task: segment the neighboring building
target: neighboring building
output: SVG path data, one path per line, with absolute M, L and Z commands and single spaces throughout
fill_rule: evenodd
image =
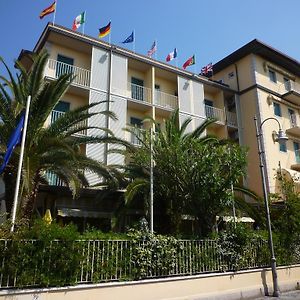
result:
M 141 128 L 146 128 L 150 125 L 141 121 L 147 116 L 152 116 L 163 128 L 164 120 L 168 118 L 174 109 L 179 108 L 180 122 L 191 116 L 192 120 L 189 130 L 194 129 L 208 117 L 213 117 L 218 120 L 209 128 L 209 133 L 214 134 L 221 138 L 231 138 L 237 141 L 239 137 L 236 113 L 236 93 L 226 85 L 218 83 L 203 77 L 133 52 L 129 50 L 110 44 L 57 25 L 48 24 L 33 51 L 38 52 L 46 48 L 50 56 L 45 71 L 45 79 L 50 80 L 57 78 L 60 74 L 72 72 L 76 77 L 69 90 L 53 112 L 49 121 L 54 120 L 68 110 L 90 103 L 106 100 L 112 101 L 94 107 L 92 111 L 102 111 L 108 109 L 116 113 L 119 121 L 112 121 L 101 115 L 94 116 L 89 121 L 89 125 L 109 128 L 116 136 L 134 143 L 138 142 L 123 129 L 127 126 L 135 126 Z M 83 149 L 89 157 L 102 161 L 108 164 L 123 164 L 123 156 L 116 154 L 107 154 L 109 149 L 100 144 L 92 144 Z M 22 51 L 20 59 L 25 65 L 30 66 L 27 51 Z M 91 185 L 96 183 L 100 180 L 93 174 L 86 174 Z M 95 135 L 103 133 L 96 129 L 91 129 L 81 134 Z M 59 183 L 54 176 L 50 182 L 54 184 Z M 57 207 L 58 211 L 62 211 L 63 207 Z
M 270 192 L 278 192 L 278 182 L 275 177 L 280 163 L 282 172 L 284 172 L 294 179 L 297 186 L 300 175 L 300 117 L 299 113 L 300 105 L 300 63 L 277 50 L 255 39 L 226 57 L 214 65 L 214 72 L 213 79 L 225 83 L 231 88 L 238 92 L 240 112 L 239 119 L 241 126 L 239 131 L 240 135 L 240 144 L 249 146 L 248 167 L 247 177 L 244 183 L 262 196 L 262 186 L 259 168 L 258 154 L 256 136 L 254 121 L 254 116 L 257 116 L 259 124 L 269 117 L 276 118 L 280 123 L 288 135 L 289 139 L 285 145 L 280 145 L 275 142 L 273 132 L 278 130 L 278 124 L 273 120 L 268 121 L 262 126 L 263 138 L 263 145 L 266 155 L 267 187 Z

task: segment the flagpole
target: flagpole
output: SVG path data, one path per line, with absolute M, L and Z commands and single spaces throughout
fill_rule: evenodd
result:
M 157 61 L 157 56 L 158 48 L 157 39 L 155 39 L 156 50 L 155 53 L 155 58 Z
M 53 18 L 53 27 L 55 23 L 56 14 L 57 6 L 57 2 L 59 1 L 55 0 L 55 8 Z
M 133 31 L 133 51 L 135 54 L 135 28 Z
M 27 128 L 29 112 L 31 99 L 31 96 L 28 96 L 27 101 L 25 115 L 24 125 L 23 129 L 21 146 L 20 153 L 18 168 L 16 183 L 15 190 L 13 206 L 12 213 L 11 223 L 11 227 L 10 231 L 13 232 L 14 230 L 16 215 L 18 200 L 18 196 L 19 192 L 21 175 L 23 159 L 25 144 Z
M 84 13 L 84 21 L 82 29 L 82 34 L 84 35 L 85 30 L 86 16 L 86 10 Z
M 112 30 L 111 27 L 112 29 L 111 23 L 111 19 L 110 22 L 110 27 L 109 40 L 109 44 L 111 44 L 111 34 Z

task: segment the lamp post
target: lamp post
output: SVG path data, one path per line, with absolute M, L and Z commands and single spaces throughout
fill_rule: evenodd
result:
M 286 142 L 288 138 L 283 131 L 279 122 L 276 118 L 271 117 L 266 119 L 258 126 L 256 115 L 254 118 L 258 148 L 258 151 L 260 163 L 260 168 L 262 180 L 263 193 L 264 197 L 265 212 L 267 225 L 268 235 L 268 239 L 269 247 L 271 258 L 271 266 L 273 282 L 273 297 L 279 297 L 279 292 L 277 275 L 276 264 L 276 260 L 274 250 L 272 235 L 271 223 L 269 207 L 268 198 L 267 186 L 266 181 L 266 176 L 265 172 L 266 172 L 264 164 L 265 160 L 265 152 L 262 146 L 263 142 L 262 127 L 266 121 L 271 120 L 275 120 L 278 124 L 279 128 L 276 139 L 275 141 L 281 143 L 279 144 Z

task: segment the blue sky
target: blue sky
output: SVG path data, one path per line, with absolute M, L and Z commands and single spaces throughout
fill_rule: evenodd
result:
M 158 41 L 157 59 L 164 62 L 168 53 L 176 47 L 178 51 L 178 66 L 182 66 L 185 60 L 195 53 L 196 59 L 196 65 L 188 68 L 193 72 L 199 72 L 202 67 L 210 62 L 214 63 L 251 40 L 257 38 L 300 61 L 299 24 L 300 0 L 211 0 L 191 0 L 187 1 L 177 0 L 112 0 L 108 1 L 92 0 L 58 0 L 57 6 L 56 23 L 71 28 L 73 20 L 78 14 L 85 10 L 87 11 L 87 22 L 85 28 L 86 34 L 97 37 L 98 33 L 98 28 L 104 26 L 111 20 L 112 24 L 111 42 L 118 45 L 123 40 L 135 29 L 136 35 L 136 42 L 135 47 L 137 53 L 146 54 L 154 40 Z M 38 19 L 39 13 L 53 2 L 52 0 L 0 0 L 1 25 L 0 30 L 1 41 L 0 54 L 10 66 L 13 66 L 13 60 L 17 58 L 21 49 L 32 50 L 39 37 L 48 21 L 52 21 L 52 15 L 47 16 L 42 20 Z M 132 50 L 132 45 L 128 43 L 127 47 Z M 1 74 L 4 69 L 0 68 Z

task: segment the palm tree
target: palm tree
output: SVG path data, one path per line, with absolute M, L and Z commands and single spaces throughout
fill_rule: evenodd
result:
M 188 183 L 185 171 L 183 166 L 191 166 L 193 154 L 192 150 L 195 145 L 202 146 L 215 144 L 219 141 L 214 137 L 210 136 L 204 134 L 207 128 L 214 120 L 210 119 L 206 120 L 198 127 L 194 131 L 187 133 L 186 131 L 192 120 L 191 117 L 187 119 L 179 126 L 179 111 L 175 110 L 165 124 L 165 129 L 160 128 L 153 119 L 149 120 L 155 124 L 156 130 L 153 140 L 147 131 L 141 137 L 138 133 L 136 137 L 140 142 L 141 146 L 128 149 L 127 153 L 131 158 L 130 162 L 127 166 L 127 176 L 131 179 L 124 198 L 129 206 L 136 198 L 137 194 L 143 191 L 146 211 L 147 215 L 149 206 L 148 200 L 149 182 L 150 151 L 151 141 L 153 144 L 153 157 L 156 164 L 154 168 L 154 180 L 156 205 L 156 209 L 164 214 L 160 221 L 165 224 L 161 226 L 165 231 L 174 232 L 178 232 L 182 219 L 182 215 L 186 213 L 191 200 L 188 195 L 186 190 Z M 132 134 L 136 134 L 136 129 L 128 129 Z
M 65 113 L 45 128 L 45 124 L 52 111 L 68 89 L 73 79 L 72 74 L 61 75 L 56 81 L 44 81 L 43 73 L 48 57 L 47 52 L 42 52 L 33 58 L 33 65 L 29 71 L 25 70 L 19 62 L 15 63 L 20 72 L 16 79 L 3 61 L 8 73 L 8 78 L 1 77 L 3 82 L 0 86 L 0 138 L 0 152 L 6 151 L 6 144 L 12 131 L 15 127 L 17 120 L 25 106 L 28 95 L 32 96 L 22 172 L 22 195 L 21 208 L 22 214 L 27 220 L 31 217 L 36 200 L 39 185 L 47 182 L 46 172 L 49 171 L 53 173 L 76 194 L 81 186 L 87 186 L 88 182 L 85 173 L 89 171 L 97 174 L 106 180 L 115 181 L 115 170 L 111 169 L 100 162 L 87 157 L 81 150 L 81 146 L 91 143 L 113 143 L 122 142 L 112 136 L 110 131 L 103 128 L 98 128 L 104 131 L 102 136 L 77 135 L 81 132 L 92 127 L 87 126 L 87 120 L 98 113 L 89 112 L 91 108 L 101 103 L 90 104 Z M 8 203 L 7 208 L 11 208 L 11 199 L 9 190 L 14 186 L 14 181 L 19 152 L 15 151 L 10 162 L 3 175 L 6 188 L 6 199 Z M 98 112 L 110 118 L 116 119 L 115 115 L 109 111 Z

